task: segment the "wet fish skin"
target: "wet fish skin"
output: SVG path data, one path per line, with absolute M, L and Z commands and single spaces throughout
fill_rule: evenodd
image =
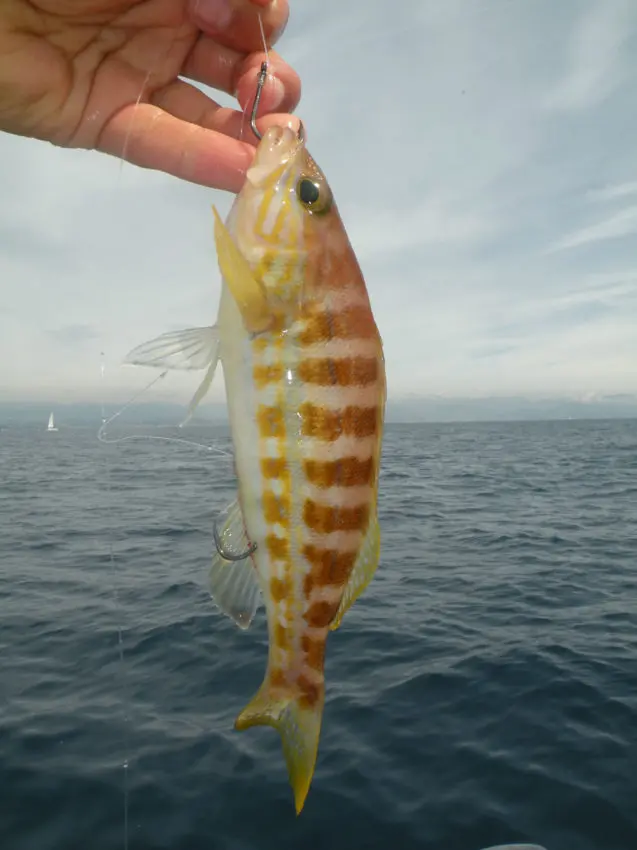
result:
M 326 639 L 371 579 L 379 561 L 380 537 L 377 516 L 378 480 L 386 394 L 386 378 L 382 345 L 362 273 L 325 177 L 296 135 L 287 128 L 270 128 L 260 142 L 253 165 L 224 225 L 215 210 L 215 240 L 223 282 L 217 322 L 214 327 L 164 336 L 133 351 L 128 362 L 172 368 L 208 368 L 189 411 L 190 416 L 210 386 L 218 359 L 223 366 L 239 494 L 219 522 L 221 550 L 214 555 L 210 578 L 211 594 L 221 609 L 243 628 L 249 627 L 262 596 L 267 611 L 269 642 L 268 666 L 262 686 L 236 720 L 236 729 L 269 724 L 280 732 L 297 813 L 302 810 L 314 772 L 325 697 L 324 666 Z M 228 561 L 256 546 L 249 559 Z

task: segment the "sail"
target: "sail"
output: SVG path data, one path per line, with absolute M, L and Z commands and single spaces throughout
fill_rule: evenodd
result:
M 53 412 L 51 412 L 48 423 L 48 427 L 47 430 L 52 431 L 56 431 L 57 429 L 55 426 L 54 420 L 54 416 Z

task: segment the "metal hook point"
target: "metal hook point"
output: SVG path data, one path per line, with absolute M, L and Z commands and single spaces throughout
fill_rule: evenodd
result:
M 253 543 L 250 543 L 247 549 L 241 553 L 232 552 L 225 548 L 224 543 L 222 542 L 217 523 L 215 523 L 213 527 L 213 535 L 216 549 L 223 559 L 227 561 L 236 562 L 244 560 L 251 556 L 257 550 L 257 544 Z
M 262 135 L 258 129 L 256 123 L 257 114 L 262 92 L 266 81 L 268 64 L 264 61 L 261 66 L 257 81 L 257 87 L 250 117 L 250 126 L 255 136 L 260 140 L 262 139 Z

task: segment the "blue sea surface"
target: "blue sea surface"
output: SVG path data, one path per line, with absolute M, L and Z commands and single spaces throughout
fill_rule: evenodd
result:
M 477 850 L 498 843 L 531 841 L 552 850 L 635 850 L 637 846 L 637 421 L 389 425 L 385 438 L 380 496 L 382 558 L 375 580 L 328 641 L 326 707 L 316 772 L 304 811 L 296 818 L 278 736 L 271 728 L 234 732 L 232 721 L 262 683 L 268 642 L 262 608 L 251 630 L 241 633 L 211 602 L 205 582 L 212 549 L 212 518 L 234 497 L 233 468 L 228 458 L 183 445 L 144 440 L 101 446 L 93 429 L 3 429 L 0 438 L 0 849 L 10 850 L 119 850 L 127 837 L 129 850 Z M 195 427 L 170 433 L 229 446 L 227 430 Z

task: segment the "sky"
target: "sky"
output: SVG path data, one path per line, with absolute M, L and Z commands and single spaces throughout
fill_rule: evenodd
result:
M 277 48 L 302 76 L 303 96 L 298 112 L 306 127 L 311 152 L 326 174 L 363 270 L 385 348 L 389 397 L 565 396 L 583 399 L 617 393 L 637 393 L 637 4 L 632 0 L 400 0 L 291 0 L 291 21 Z M 152 371 L 119 366 L 128 349 L 165 331 L 215 322 L 220 283 L 213 242 L 211 203 L 225 215 L 233 198 L 91 152 L 68 150 L 0 134 L 0 400 L 77 401 L 125 399 L 155 377 Z M 187 401 L 201 376 L 175 372 L 150 390 L 146 399 Z M 221 373 L 208 396 L 215 402 L 224 399 Z M 101 351 L 106 355 L 105 379 L 100 378 Z

